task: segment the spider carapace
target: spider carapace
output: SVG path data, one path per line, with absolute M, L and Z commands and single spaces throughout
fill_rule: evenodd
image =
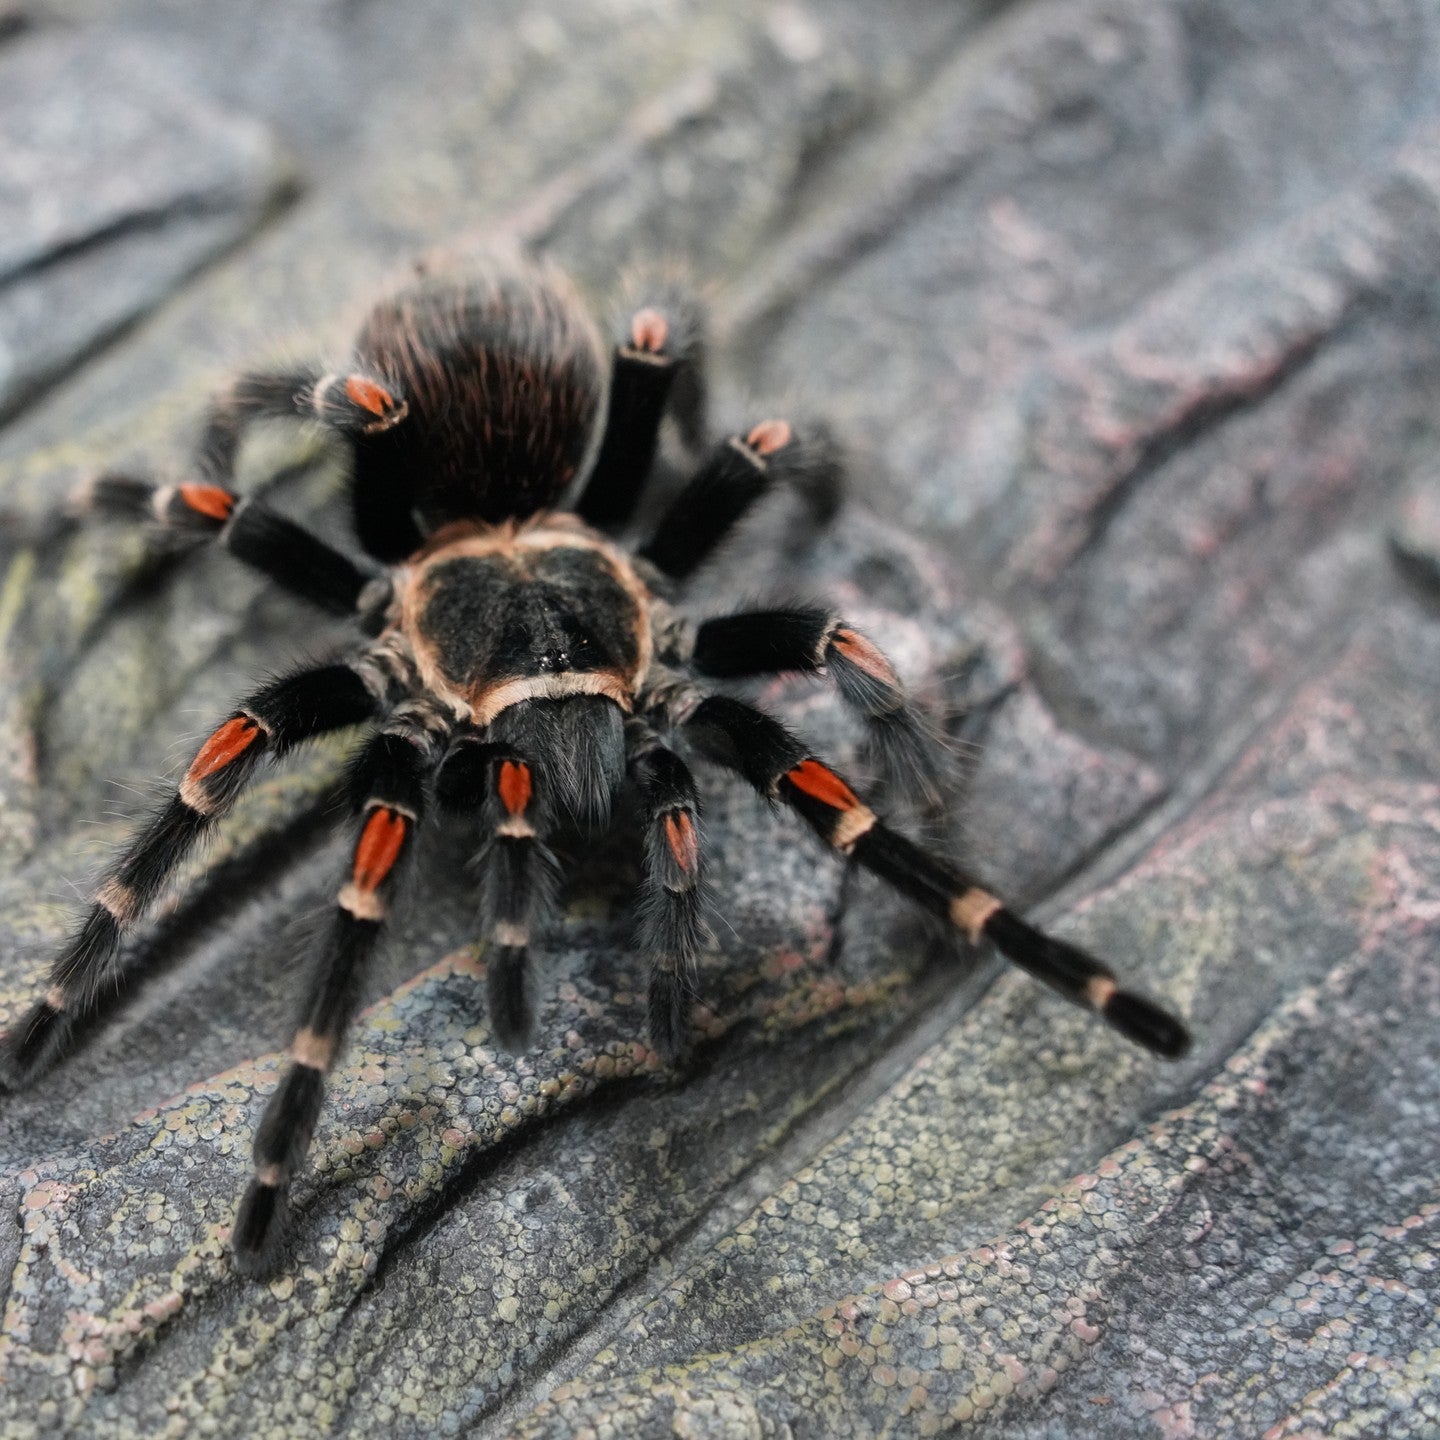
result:
M 689 1025 L 690 975 L 705 931 L 698 801 L 687 754 L 732 770 L 768 798 L 792 808 L 836 850 L 1150 1050 L 1173 1059 L 1189 1044 L 1181 1023 L 1122 987 L 1098 960 L 1018 919 L 985 886 L 884 824 L 845 778 L 779 721 L 714 683 L 793 670 L 825 675 L 865 723 L 879 767 L 899 787 L 931 776 L 929 740 L 886 657 L 860 632 L 823 606 L 746 610 L 695 621 L 678 609 L 685 585 L 750 507 L 776 485 L 796 485 L 823 511 L 840 478 L 834 446 L 779 419 L 762 420 L 712 446 L 636 549 L 611 538 L 633 519 L 667 411 L 693 446 L 704 429 L 697 314 L 682 293 L 664 286 L 628 308 L 608 357 L 590 316 L 561 279 L 544 269 L 446 265 L 426 271 L 372 311 L 345 367 L 242 375 L 210 408 L 192 478 L 170 486 L 119 473 L 99 476 L 78 497 L 85 508 L 206 535 L 301 599 L 354 620 L 354 641 L 327 663 L 299 668 L 254 690 L 204 741 L 177 787 L 110 869 L 49 974 L 48 990 L 7 1039 L 10 1080 L 27 1084 L 63 1054 L 76 1028 L 115 994 L 121 939 L 144 917 L 179 862 L 225 812 L 262 763 L 330 730 L 368 725 L 352 765 L 353 849 L 325 934 L 309 966 L 286 1071 L 254 1138 L 255 1173 L 232 1232 L 237 1266 L 257 1274 L 275 1264 L 292 1180 L 303 1163 L 344 1033 L 426 809 L 476 816 L 486 837 L 479 863 L 490 1022 L 505 1047 L 522 1048 L 532 1031 L 531 937 L 553 908 L 558 868 L 546 841 L 560 828 L 604 826 L 628 786 L 645 836 L 637 939 L 650 958 L 649 1040 L 666 1060 L 682 1054 Z M 238 445 L 249 422 L 285 416 L 319 422 L 350 452 L 350 518 L 367 562 L 358 562 L 231 486 Z

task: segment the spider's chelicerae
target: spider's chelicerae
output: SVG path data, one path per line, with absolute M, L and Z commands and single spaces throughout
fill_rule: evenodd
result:
M 7 1040 L 10 1078 L 25 1084 L 61 1055 L 77 1026 L 112 995 L 116 950 L 182 861 L 266 760 L 330 730 L 370 725 L 353 765 L 354 849 L 322 944 L 310 965 L 286 1074 L 266 1109 L 254 1142 L 255 1173 L 233 1227 L 236 1264 L 257 1273 L 274 1262 L 291 1183 L 310 1145 L 325 1086 L 422 815 L 430 807 L 479 816 L 488 838 L 481 863 L 490 1021 L 501 1042 L 518 1049 L 531 1032 L 530 937 L 553 903 L 557 866 L 545 842 L 559 827 L 602 825 L 629 786 L 645 832 L 640 942 L 650 957 L 649 1040 L 667 1060 L 680 1055 L 688 1032 L 689 975 L 704 929 L 697 795 L 686 752 L 734 771 L 766 797 L 795 809 L 826 844 L 1107 1022 L 1144 1048 L 1173 1059 L 1189 1042 L 1178 1020 L 1126 990 L 1091 956 L 1026 924 L 983 886 L 884 824 L 845 779 L 780 722 L 711 682 L 793 670 L 828 675 L 900 776 L 923 763 L 925 738 L 886 656 L 844 619 L 821 607 L 740 611 L 695 622 L 675 608 L 677 597 L 745 512 L 777 484 L 823 495 L 839 481 L 832 448 L 768 418 L 718 443 L 633 552 L 611 537 L 631 519 L 651 468 L 666 407 L 692 439 L 702 428 L 697 322 L 688 303 L 665 291 L 633 309 L 607 363 L 594 324 L 556 276 L 525 268 L 482 274 L 443 265 L 374 307 L 345 370 L 245 374 L 212 407 L 191 482 L 158 487 L 128 476 L 104 475 L 84 491 L 88 507 L 205 535 L 300 598 L 355 620 L 356 642 L 328 664 L 300 668 L 255 690 L 203 742 L 176 790 L 109 872 L 51 972 L 47 991 Z M 349 449 L 354 533 L 373 563 L 360 564 L 230 486 L 239 440 L 250 421 L 283 415 L 319 422 Z

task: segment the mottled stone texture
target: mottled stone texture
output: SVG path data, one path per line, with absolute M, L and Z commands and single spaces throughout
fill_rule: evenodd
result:
M 540 1044 L 519 1060 L 497 1051 L 482 1010 L 464 836 L 431 835 L 420 889 L 331 1090 L 283 1278 L 257 1286 L 232 1275 L 225 1245 L 308 928 L 343 860 L 326 822 L 345 746 L 319 750 L 260 784 L 127 962 L 134 975 L 112 1021 L 39 1092 L 0 1100 L 0 1430 L 6 1435 L 548 1435 L 1427 1436 L 1440 1432 L 1440 970 L 1440 787 L 1436 780 L 1440 519 L 1440 6 L 1435 0 L 579 1 L 570 5 L 49 0 L 41 20 L 0 28 L 0 564 L 0 1025 L 31 997 L 85 880 L 248 678 L 333 638 L 220 556 L 168 554 L 143 535 L 50 523 L 67 486 L 102 463 L 179 473 L 205 392 L 236 363 L 341 346 L 359 300 L 409 254 L 444 241 L 522 241 L 555 255 L 599 295 L 630 267 L 684 262 L 712 291 L 720 416 L 827 415 L 855 452 L 855 503 L 836 532 L 807 546 L 783 504 L 759 517 L 702 586 L 701 607 L 767 592 L 828 594 L 885 646 L 953 739 L 970 800 L 951 837 L 1005 888 L 1191 1018 L 1195 1053 L 1166 1068 L 987 959 L 963 956 L 717 775 L 703 780 L 716 912 L 694 1068 L 668 1076 L 641 1043 L 644 969 L 630 942 L 625 845 L 586 857 L 554 937 Z M 246 482 L 338 536 L 335 470 L 306 438 L 267 433 L 246 453 Z M 844 758 L 855 740 L 820 686 L 777 682 L 760 695 Z
M 0 128 L 6 139 L 0 169 L 0 418 L 12 414 L 46 382 L 53 381 L 132 320 L 150 311 L 196 268 L 246 235 L 279 197 L 285 173 L 270 133 L 252 118 L 223 110 L 177 82 L 161 56 L 125 37 L 52 32 L 0 47 Z

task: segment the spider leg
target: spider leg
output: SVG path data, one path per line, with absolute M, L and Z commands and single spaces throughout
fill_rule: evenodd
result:
M 675 1062 L 686 1048 L 693 969 L 705 932 L 702 894 L 698 796 L 691 772 L 680 756 L 666 746 L 644 720 L 627 722 L 629 772 L 640 792 L 645 845 L 640 940 L 652 961 L 648 1003 L 648 1031 L 652 1046 L 666 1061 Z
M 620 526 L 632 516 L 654 462 L 661 422 L 669 404 L 689 444 L 698 442 L 703 429 L 704 390 L 700 369 L 699 317 L 695 304 L 679 293 L 657 295 L 652 302 L 638 306 L 631 315 L 625 335 L 615 347 L 604 433 L 590 476 L 573 509 L 590 524 L 605 528 Z
M 752 427 L 745 435 L 732 435 L 717 446 L 662 515 L 653 537 L 640 548 L 639 555 L 664 575 L 678 580 L 689 577 L 706 561 L 746 512 L 778 483 L 788 484 L 805 495 L 820 519 L 828 518 L 837 504 L 842 471 L 838 450 L 824 433 L 799 438 L 786 420 L 768 419 Z
M 806 820 L 822 840 L 960 930 L 974 945 L 988 938 L 1005 957 L 1073 1003 L 1092 1010 L 1126 1038 L 1165 1058 L 1177 1059 L 1188 1050 L 1190 1036 L 1179 1021 L 1149 1001 L 1121 988 L 1113 972 L 1081 949 L 1046 934 L 1020 919 L 978 881 L 948 866 L 882 823 L 832 767 L 809 753 L 803 743 L 773 717 L 732 697 L 712 696 L 702 700 L 684 722 L 684 730 L 707 757 L 738 772 L 763 795 L 785 802 Z
M 352 774 L 352 790 L 360 818 L 348 879 L 339 891 L 327 934 L 310 970 L 290 1050 L 291 1064 L 267 1105 L 254 1139 L 255 1174 L 241 1202 L 233 1229 L 232 1245 L 237 1269 L 246 1274 L 265 1274 L 277 1258 L 284 1232 L 289 1185 L 306 1157 L 323 1100 L 325 1077 L 336 1057 L 359 1000 L 363 972 L 379 941 L 393 896 L 424 812 L 427 782 L 437 769 L 449 723 L 423 703 L 399 707 L 363 750 Z
M 408 402 L 389 386 L 367 373 L 327 374 L 308 370 L 282 373 L 252 373 L 241 376 L 210 406 L 196 455 L 200 482 L 161 487 L 131 475 L 106 473 L 81 485 L 71 498 L 72 509 L 131 519 L 151 520 L 168 529 L 215 538 L 223 548 L 301 598 L 339 615 L 353 615 L 375 574 L 257 500 L 242 498 L 229 487 L 240 441 L 249 423 L 268 418 L 310 419 L 345 437 L 375 433 L 395 427 L 408 414 Z
M 166 529 L 213 539 L 237 559 L 266 575 L 291 593 L 332 613 L 349 616 L 358 609 L 364 588 L 375 578 L 374 573 L 256 499 L 243 497 L 222 485 L 191 483 L 160 487 L 128 474 L 105 473 L 81 486 L 72 498 L 72 508 L 116 518 L 157 522 Z
M 173 796 L 138 834 L 102 882 L 88 911 L 52 966 L 45 995 L 6 1037 L 4 1069 L 10 1083 L 24 1086 L 50 1067 L 69 1045 L 76 1023 L 98 1009 L 106 984 L 118 981 L 113 959 L 124 935 L 143 917 L 176 867 L 240 793 L 264 755 L 281 755 L 305 740 L 373 717 L 381 709 L 376 678 L 351 663 L 299 670 L 256 691 L 204 741 Z
M 487 954 L 487 1004 L 497 1041 L 512 1053 L 525 1049 L 533 1033 L 535 1000 L 528 947 L 533 933 L 554 911 L 560 876 L 558 863 L 542 839 L 550 824 L 550 802 L 535 766 L 510 744 L 468 740 L 457 747 L 444 764 L 437 788 L 440 803 L 455 813 L 480 813 L 487 837 L 476 859 L 480 882 L 482 911 L 489 926 Z
M 691 654 L 674 657 L 710 678 L 732 678 L 795 671 L 828 675 L 845 703 L 866 723 L 868 746 L 884 776 L 906 793 L 919 794 L 928 804 L 937 804 L 944 791 L 944 762 L 938 746 L 917 712 L 909 705 L 896 672 L 886 656 L 860 632 L 826 608 L 798 607 L 782 609 L 747 611 L 706 620 L 696 628 Z
M 405 418 L 409 403 L 390 384 L 361 371 L 337 374 L 308 369 L 290 372 L 253 372 L 238 377 L 209 407 L 197 452 L 197 465 L 203 480 L 224 485 L 233 475 L 237 451 L 246 428 L 257 419 L 296 418 L 318 422 L 342 435 L 371 434 L 390 429 Z

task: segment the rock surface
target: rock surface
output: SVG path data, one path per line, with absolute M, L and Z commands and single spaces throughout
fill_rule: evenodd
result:
M 1166 1068 L 985 958 L 960 955 L 718 775 L 703 781 L 717 942 L 702 964 L 697 1061 L 672 1075 L 641 1045 L 644 971 L 630 941 L 625 845 L 580 866 L 555 936 L 538 1046 L 516 1060 L 492 1043 L 461 836 L 437 835 L 320 1124 L 286 1272 L 259 1286 L 231 1273 L 226 1237 L 287 1026 L 297 956 L 343 860 L 326 821 L 345 746 L 320 749 L 261 783 L 126 962 L 134 973 L 112 1020 L 40 1088 L 0 1099 L 0 1430 L 17 1435 L 1416 1435 L 1440 1431 L 1440 1059 L 1440 787 L 1435 780 L 1440 566 L 1440 6 L 1430 0 L 1064 0 L 810 4 L 595 0 L 560 6 L 365 6 L 51 0 L 43 20 L 0 30 L 0 112 L 21 141 L 0 157 L 0 564 L 0 1027 L 31 999 L 86 880 L 251 676 L 338 639 L 217 554 L 175 555 L 142 534 L 52 523 L 68 486 L 103 463 L 180 475 L 203 397 L 229 369 L 273 354 L 342 351 L 357 305 L 409 256 L 441 242 L 522 242 L 555 256 L 601 299 L 631 267 L 682 260 L 712 291 L 718 415 L 827 415 L 854 451 L 854 501 L 833 532 L 807 543 L 782 505 L 752 525 L 696 594 L 698 610 L 770 590 L 827 594 L 882 644 L 957 744 L 968 801 L 951 837 L 1002 887 L 1189 1017 L 1196 1050 Z M 265 433 L 246 454 L 247 483 L 338 536 L 335 467 L 304 437 Z M 784 682 L 761 697 L 844 759 L 855 741 L 822 688 Z

